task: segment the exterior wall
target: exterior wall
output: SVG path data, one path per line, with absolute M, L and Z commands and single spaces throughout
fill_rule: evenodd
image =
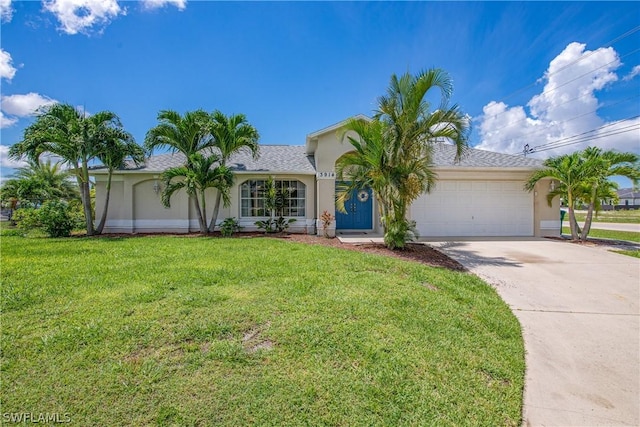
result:
M 184 233 L 199 231 L 199 224 L 194 204 L 183 189 L 172 195 L 170 208 L 165 208 L 161 202 L 160 193 L 156 194 L 154 187 L 156 183 L 162 185 L 157 174 L 132 173 L 113 176 L 107 221 L 104 229 L 104 233 L 149 233 L 153 232 Z M 306 185 L 305 207 L 305 218 L 297 218 L 290 228 L 291 232 L 315 233 L 315 179 L 313 175 L 279 175 L 272 175 L 277 179 L 297 179 Z M 231 190 L 231 203 L 228 208 L 221 205 L 216 224 L 221 223 L 226 217 L 237 217 L 244 231 L 257 231 L 256 221 L 264 218 L 240 218 L 240 184 L 248 179 L 266 179 L 271 175 L 259 174 L 237 174 L 235 183 Z M 96 189 L 96 211 L 99 215 L 103 210 L 106 191 L 106 175 L 95 175 Z M 211 219 L 216 195 L 216 189 L 208 189 L 206 193 L 207 224 Z
M 316 168 L 318 177 L 316 185 L 317 189 L 317 216 L 316 227 L 318 236 L 323 234 L 322 224 L 319 218 L 324 211 L 327 211 L 334 215 L 336 210 L 335 203 L 335 187 L 336 183 L 335 174 L 335 161 L 342 155 L 353 150 L 351 145 L 346 139 L 344 143 L 338 140 L 338 135 L 336 131 L 330 131 L 317 137 L 312 143 L 312 149 L 315 149 L 315 154 Z M 382 228 L 377 210 L 375 199 L 373 205 L 374 212 L 373 219 L 373 232 L 381 232 Z M 335 233 L 335 220 L 330 227 L 330 234 Z
M 534 215 L 535 227 L 534 231 L 536 237 L 553 237 L 561 235 L 560 212 L 560 197 L 553 198 L 551 207 L 548 205 L 547 196 L 550 190 L 552 180 L 545 179 L 538 182 L 534 189 Z

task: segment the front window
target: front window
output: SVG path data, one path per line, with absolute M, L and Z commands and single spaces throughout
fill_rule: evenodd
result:
M 265 208 L 264 198 L 266 180 L 249 180 L 241 183 L 241 217 L 266 217 L 271 215 Z M 285 195 L 284 202 L 281 215 L 287 217 L 304 217 L 306 214 L 305 210 L 306 188 L 305 184 L 297 180 L 274 180 L 275 187 Z

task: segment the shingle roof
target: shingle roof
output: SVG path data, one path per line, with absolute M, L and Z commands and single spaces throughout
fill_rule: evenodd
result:
M 543 166 L 541 160 L 519 155 L 512 155 L 483 150 L 472 148 L 466 150 L 462 158 L 459 162 L 455 163 L 455 149 L 454 145 L 441 143 L 434 147 L 434 165 L 437 167 L 467 167 L 490 168 L 534 168 Z
M 305 146 L 273 145 L 260 145 L 260 157 L 255 161 L 249 152 L 242 152 L 232 156 L 228 164 L 235 172 L 269 172 L 315 174 L 315 158 L 306 154 Z M 434 166 L 441 168 L 459 167 L 468 168 L 534 168 L 542 166 L 542 160 L 516 155 L 511 155 L 471 148 L 466 151 L 460 162 L 455 162 L 455 149 L 453 145 L 447 144 L 437 144 L 434 149 Z M 160 173 L 169 168 L 184 164 L 186 158 L 180 153 L 168 153 L 150 156 L 144 165 L 136 167 L 132 164 L 128 164 L 125 170 L 155 173 Z M 104 167 L 96 167 L 92 170 L 104 169 Z
M 315 174 L 315 158 L 306 154 L 304 146 L 273 145 L 260 145 L 260 157 L 256 161 L 249 152 L 237 153 L 230 158 L 228 165 L 231 169 L 237 172 L 271 172 L 311 174 Z M 185 164 L 185 156 L 181 153 L 167 153 L 152 156 L 147 159 L 144 165 L 138 167 L 128 163 L 124 170 L 147 172 L 162 172 L 167 169 Z M 94 169 L 104 169 L 100 167 Z
M 636 190 L 632 188 L 624 188 L 617 190 L 618 197 L 621 198 L 640 198 L 640 191 Z

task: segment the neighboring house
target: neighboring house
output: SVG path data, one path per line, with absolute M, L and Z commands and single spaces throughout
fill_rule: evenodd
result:
M 454 147 L 446 144 L 438 144 L 434 151 L 434 166 L 439 178 L 434 191 L 417 199 L 409 213 L 422 237 L 505 236 L 537 236 L 560 235 L 559 199 L 550 208 L 545 198 L 552 180 L 540 180 L 533 192 L 524 191 L 524 183 L 531 173 L 542 165 L 541 161 L 524 157 L 470 149 L 459 163 L 454 163 Z M 344 122 L 308 134 L 305 146 L 261 145 L 259 159 L 255 160 L 248 154 L 235 155 L 228 164 L 237 176 L 231 192 L 231 205 L 220 210 L 218 223 L 228 217 L 237 217 L 244 231 L 256 231 L 255 221 L 263 219 L 265 214 L 261 190 L 265 180 L 272 175 L 277 185 L 290 189 L 285 215 L 296 219 L 289 231 L 316 234 L 323 234 L 319 217 L 326 210 L 336 215 L 335 228 L 340 232 L 382 233 L 375 197 L 370 191 L 360 191 L 346 203 L 347 215 L 335 211 L 335 162 L 343 154 L 351 150 L 351 144 L 338 140 L 338 133 Z M 108 233 L 186 232 L 199 230 L 196 213 L 184 190 L 173 194 L 170 208 L 163 208 L 160 198 L 162 187 L 161 174 L 165 169 L 185 163 L 181 154 L 162 154 L 150 157 L 143 166 L 114 171 L 108 217 L 104 231 Z M 91 170 L 96 182 L 96 210 L 100 211 L 104 202 L 107 171 L 103 167 Z M 207 215 L 211 214 L 215 191 L 211 189 L 207 192 L 208 210 Z
M 640 191 L 636 190 L 632 188 L 624 188 L 617 191 L 618 197 L 619 199 L 618 206 L 622 208 L 631 208 L 636 209 L 640 208 Z

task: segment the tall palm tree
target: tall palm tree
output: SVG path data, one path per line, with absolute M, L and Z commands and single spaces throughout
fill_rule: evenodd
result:
M 228 188 L 233 184 L 233 175 L 230 169 L 219 164 L 215 167 L 212 166 L 220 161 L 218 156 L 214 154 L 207 157 L 200 153 L 195 153 L 190 156 L 186 165 L 168 169 L 162 174 L 165 184 L 165 188 L 162 193 L 162 202 L 166 207 L 170 207 L 170 200 L 173 194 L 179 190 L 184 189 L 194 202 L 198 218 L 200 230 L 201 234 L 206 234 L 208 231 L 206 211 L 206 198 L 205 193 L 207 188 L 213 187 L 227 189 L 227 191 L 222 191 L 225 204 L 229 202 L 229 193 Z
M 12 158 L 17 159 L 25 156 L 37 161 L 41 155 L 46 152 L 59 156 L 63 162 L 69 165 L 76 178 L 80 191 L 86 223 L 87 235 L 94 235 L 94 230 L 90 191 L 89 164 L 95 157 L 105 129 L 121 129 L 122 126 L 117 115 L 109 111 L 103 111 L 92 115 L 88 115 L 79 111 L 73 105 L 57 103 L 40 109 L 36 117 L 36 121 L 25 129 L 22 140 L 12 146 L 9 152 Z
M 403 248 L 408 240 L 417 234 L 406 217 L 410 205 L 422 194 L 431 190 L 437 178 L 433 168 L 433 147 L 440 142 L 453 143 L 456 148 L 456 160 L 462 156 L 467 145 L 470 121 L 455 105 L 449 108 L 448 103 L 453 89 L 452 80 L 445 71 L 438 69 L 429 69 L 414 76 L 408 73 L 401 76 L 392 75 L 387 94 L 378 99 L 378 109 L 372 122 L 349 121 L 342 134 L 353 146 L 355 150 L 340 157 L 336 163 L 337 178 L 347 182 L 338 189 L 337 200 L 337 209 L 344 212 L 344 202 L 353 190 L 370 186 L 376 193 L 385 234 L 385 244 L 392 249 Z M 433 110 L 425 97 L 434 89 L 440 91 L 441 101 L 437 109 Z M 356 132 L 357 137 L 349 136 L 348 131 Z
M 109 203 L 113 171 L 124 167 L 127 159 L 129 159 L 136 165 L 143 163 L 145 158 L 145 153 L 141 146 L 136 143 L 132 135 L 122 129 L 116 128 L 107 128 L 101 136 L 101 143 L 97 150 L 96 156 L 108 170 L 105 199 L 103 210 L 95 231 L 98 235 L 102 233 L 106 221 Z
M 245 115 L 241 114 L 235 114 L 228 117 L 219 111 L 214 111 L 211 115 L 211 132 L 219 159 L 220 165 L 225 166 L 232 155 L 242 151 L 249 151 L 256 159 L 259 155 L 259 133 L 253 126 L 248 123 Z M 214 205 L 214 209 L 208 231 L 214 232 L 221 202 L 223 198 L 229 199 L 229 195 L 224 195 L 222 189 L 218 189 Z
M 640 177 L 640 156 L 633 153 L 623 153 L 610 150 L 604 151 L 600 148 L 596 147 L 587 147 L 581 154 L 585 162 L 589 165 L 590 173 L 586 183 L 590 190 L 587 194 L 588 208 L 587 214 L 584 226 L 580 237 L 582 241 L 586 241 L 590 231 L 594 209 L 599 202 L 598 198 L 603 188 L 605 190 L 610 177 L 615 176 L 622 176 L 630 179 L 636 186 Z
M 578 151 L 571 154 L 567 154 L 546 159 L 543 163 L 543 168 L 536 171 L 530 176 L 525 184 L 525 189 L 529 191 L 533 191 L 537 182 L 543 179 L 550 178 L 559 181 L 560 185 L 548 193 L 547 197 L 547 201 L 550 207 L 553 199 L 558 196 L 566 196 L 572 240 L 579 240 L 579 235 L 578 226 L 575 215 L 575 207 L 577 196 L 581 193 L 583 185 L 589 180 L 592 175 L 592 165 L 588 164 Z

